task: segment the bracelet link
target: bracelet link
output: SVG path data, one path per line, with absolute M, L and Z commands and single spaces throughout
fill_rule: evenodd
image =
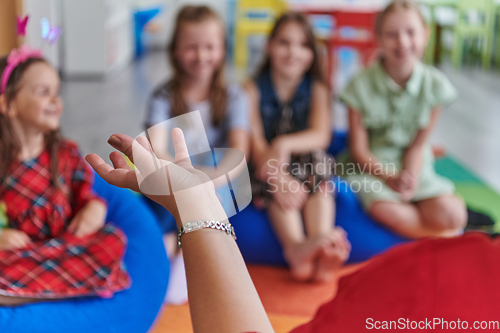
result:
M 220 230 L 224 232 L 228 235 L 231 235 L 236 241 L 236 235 L 233 226 L 229 223 L 222 223 L 224 222 L 210 220 L 210 221 L 205 220 L 201 221 L 195 221 L 189 222 L 181 226 L 179 229 L 177 240 L 178 240 L 178 246 L 181 247 L 181 237 L 183 234 L 206 228 L 214 229 L 216 230 Z

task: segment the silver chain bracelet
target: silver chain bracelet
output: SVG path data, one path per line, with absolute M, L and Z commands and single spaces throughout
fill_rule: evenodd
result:
M 234 227 L 229 223 L 224 223 L 217 221 L 208 221 L 206 220 L 202 221 L 198 220 L 196 221 L 188 222 L 180 227 L 177 238 L 178 242 L 178 246 L 181 247 L 181 237 L 183 234 L 206 228 L 209 228 L 223 231 L 227 234 L 232 236 L 235 240 L 237 239 L 235 234 Z

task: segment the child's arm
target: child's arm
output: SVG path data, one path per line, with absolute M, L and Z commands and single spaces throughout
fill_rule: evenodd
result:
M 296 181 L 293 176 L 282 174 L 280 168 L 278 168 L 279 152 L 277 148 L 270 145 L 265 137 L 259 106 L 260 95 L 258 90 L 253 81 L 249 80 L 244 85 L 250 100 L 250 113 L 252 130 L 251 143 L 251 161 L 255 166 L 257 171 L 256 176 L 262 181 L 267 181 L 271 188 L 271 190 L 277 200 L 284 209 L 300 209 L 307 198 L 307 193 L 301 189 L 297 191 L 288 190 L 291 181 Z
M 268 178 L 268 172 L 275 168 L 270 167 L 269 163 L 271 163 L 274 167 L 279 158 L 280 153 L 276 147 L 269 144 L 265 136 L 264 129 L 260 112 L 259 105 L 260 95 L 258 89 L 253 81 L 249 80 L 244 85 L 244 87 L 247 92 L 250 102 L 250 117 L 252 130 L 251 143 L 251 161 L 255 166 L 257 170 L 257 177 L 264 181 Z M 276 162 L 272 163 L 274 159 Z
M 435 127 L 441 112 L 442 108 L 438 106 L 433 109 L 431 114 L 431 118 L 429 123 L 427 127 L 419 130 L 415 138 L 412 143 L 407 149 L 404 155 L 403 160 L 403 170 L 407 171 L 414 179 L 418 179 L 421 170 L 423 154 L 423 148 L 428 141 L 432 132 Z
M 244 263 L 243 259 L 233 238 L 220 230 L 204 229 L 182 235 L 182 246 L 187 278 L 190 308 L 194 330 L 198 333 L 212 333 L 216 331 L 221 333 L 254 332 L 269 333 L 273 330 Z M 185 190 L 174 199 L 173 195 L 157 196 L 148 196 L 170 210 L 176 218 L 178 226 L 183 225 L 177 207 L 182 204 L 190 213 L 189 219 L 220 220 L 225 219 L 225 213 L 217 199 L 215 192 L 208 182 Z M 109 155 L 115 168 L 108 165 L 99 157 L 93 154 L 87 156 L 87 160 L 102 178 L 111 184 L 139 191 L 136 174 L 128 168 L 120 153 L 116 152 Z M 169 168 L 169 180 L 173 188 L 191 179 L 187 176 L 191 166 L 184 163 L 172 169 Z M 184 160 L 189 156 L 181 131 L 177 129 L 172 134 L 177 160 Z M 114 135 L 118 140 L 110 141 L 115 148 L 131 157 L 132 138 L 122 135 Z M 149 160 L 151 155 L 146 152 L 144 156 Z M 150 168 L 155 168 L 152 159 Z
M 99 200 L 90 200 L 83 208 L 78 211 L 71 221 L 68 227 L 68 231 L 78 237 L 83 237 L 92 234 L 96 232 L 104 226 L 107 212 L 107 206 L 103 201 Z
M 107 206 L 104 200 L 95 194 L 92 189 L 93 176 L 92 171 L 84 159 L 80 155 L 77 147 L 70 147 L 70 153 L 68 163 L 68 167 L 72 172 L 71 180 L 72 202 L 72 208 L 75 213 L 68 226 L 68 231 L 78 237 L 82 237 L 96 232 L 104 226 L 107 210 Z
M 327 149 L 330 143 L 331 139 L 332 124 L 331 117 L 331 97 L 327 86 L 321 83 L 315 83 L 312 90 L 311 105 L 307 129 L 294 133 L 279 136 L 274 139 L 271 144 L 279 151 L 281 156 L 286 156 L 287 160 L 292 153 L 298 154 L 305 153 L 315 150 L 322 149 Z
M 349 117 L 349 146 L 352 159 L 365 173 L 369 173 L 370 170 L 372 175 L 377 177 L 384 181 L 395 175 L 387 173 L 384 167 L 370 150 L 369 145 L 368 134 L 362 120 L 362 116 L 360 112 L 352 108 L 349 108 L 348 119 Z
M 259 106 L 260 94 L 255 84 L 252 80 L 248 80 L 243 86 L 246 91 L 249 98 L 250 108 L 250 120 L 252 129 L 251 136 L 251 144 L 250 149 L 251 159 L 254 164 L 258 168 L 268 160 L 267 156 L 270 149 L 271 148 L 265 137 L 262 121 L 260 114 Z

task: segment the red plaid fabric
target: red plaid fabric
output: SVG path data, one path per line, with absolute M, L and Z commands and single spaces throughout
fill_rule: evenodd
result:
M 108 224 L 95 234 L 82 238 L 78 238 L 66 232 L 68 225 L 77 212 L 91 200 L 101 199 L 91 192 L 92 174 L 90 168 L 80 156 L 76 144 L 64 140 L 58 152 L 59 172 L 59 186 L 54 185 L 51 179 L 49 167 L 50 161 L 49 151 L 45 151 L 37 158 L 22 162 L 16 162 L 10 169 L 0 187 L 0 201 L 6 202 L 9 227 L 24 231 L 30 236 L 33 242 L 26 248 L 9 251 L 0 251 L 0 294 L 14 296 L 54 298 L 93 295 L 110 296 L 115 292 L 129 287 L 130 279 L 123 266 L 122 259 L 125 251 L 126 239 L 123 233 L 113 225 Z

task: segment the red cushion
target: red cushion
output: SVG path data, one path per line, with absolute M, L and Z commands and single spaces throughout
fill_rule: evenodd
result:
M 488 325 L 484 321 L 500 321 L 500 297 L 500 240 L 481 233 L 468 233 L 463 236 L 452 239 L 428 239 L 400 246 L 374 259 L 370 263 L 353 274 L 340 279 L 338 294 L 334 299 L 320 308 L 312 321 L 293 330 L 292 333 L 363 332 L 391 325 L 393 329 L 408 330 L 409 325 L 418 325 L 426 331 L 441 330 L 447 331 L 457 325 L 464 329 L 466 324 L 470 330 L 473 325 Z

